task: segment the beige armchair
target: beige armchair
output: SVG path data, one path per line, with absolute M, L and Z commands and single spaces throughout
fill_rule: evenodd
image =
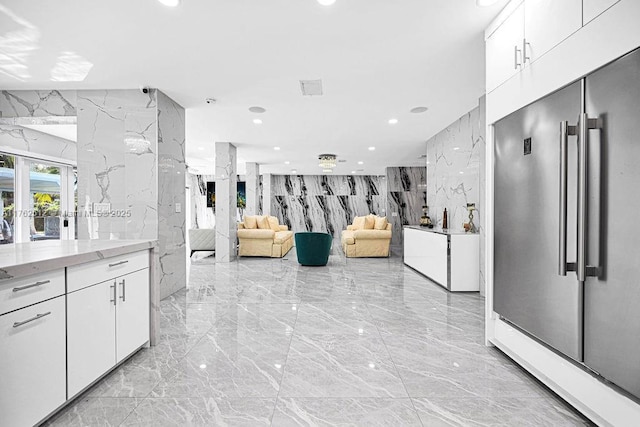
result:
M 373 215 L 369 215 L 365 217 L 356 217 L 353 224 L 347 226 L 347 230 L 343 230 L 341 238 L 342 247 L 346 257 L 388 257 L 392 233 L 392 226 L 387 221 L 385 217 L 377 217 Z
M 237 234 L 239 242 L 238 256 L 284 257 L 293 246 L 293 232 L 288 230 L 287 225 L 280 225 L 276 217 L 258 216 L 245 216 L 243 222 L 238 224 Z

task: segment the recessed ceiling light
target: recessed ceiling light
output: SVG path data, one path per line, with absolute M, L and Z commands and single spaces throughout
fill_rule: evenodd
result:
M 180 4 L 180 0 L 157 0 L 161 3 L 166 6 L 173 7 L 175 7 L 179 5 Z
M 202 150 L 201 151 L 206 149 L 203 147 L 198 147 L 198 150 Z
M 464 174 L 464 172 L 462 171 L 458 172 L 461 174 Z
M 393 118 L 389 120 L 388 119 L 388 123 L 392 125 L 394 125 L 398 123 L 398 119 L 394 118 Z
M 296 174 L 297 173 L 297 169 L 296 171 L 295 169 L 291 171 L 292 174 Z
M 454 152 L 455 151 L 459 150 L 459 147 L 453 147 Z
M 253 119 L 253 123 L 259 125 L 257 124 L 261 124 L 263 123 L 261 119 Z
M 325 6 L 329 6 L 334 4 L 336 0 L 317 0 L 319 4 Z
M 279 151 L 280 149 L 280 147 L 276 146 L 272 148 L 276 151 Z
M 290 163 L 290 161 L 285 161 L 284 164 L 289 165 Z
M 416 113 L 414 114 L 422 113 L 426 112 L 428 109 L 427 107 L 421 106 L 419 107 L 415 107 L 410 110 L 411 113 Z
M 255 113 L 261 114 L 266 112 L 266 109 L 262 107 L 258 106 L 251 106 L 253 107 L 249 107 L 249 111 Z
M 365 164 L 363 163 L 365 162 L 361 161 L 356 162 L 359 164 L 357 165 L 360 165 Z
M 476 2 L 477 6 L 481 7 L 485 7 L 490 6 L 496 3 L 498 1 L 496 0 L 476 0 Z
M 355 170 L 350 172 L 353 174 L 356 174 L 356 171 Z
M 369 147 L 368 148 L 369 151 L 374 151 L 376 148 L 373 146 Z

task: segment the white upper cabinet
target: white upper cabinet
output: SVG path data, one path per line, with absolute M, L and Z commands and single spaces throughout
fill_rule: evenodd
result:
M 522 3 L 495 31 L 486 41 L 487 87 L 488 93 L 517 73 L 522 67 L 522 45 L 524 38 L 524 6 Z
M 534 61 L 557 45 L 582 27 L 582 0 L 525 0 L 524 7 L 524 25 L 525 41 L 523 47 L 525 55 L 525 65 Z
M 585 25 L 592 20 L 602 13 L 611 6 L 618 2 L 620 0 L 582 0 L 583 6 L 583 25 Z

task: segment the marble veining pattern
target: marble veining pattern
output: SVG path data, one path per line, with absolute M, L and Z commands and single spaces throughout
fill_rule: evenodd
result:
M 485 132 L 484 123 L 480 124 L 480 115 L 479 108 L 475 108 L 427 141 L 427 202 L 432 220 L 442 226 L 443 211 L 447 207 L 449 228 L 455 231 L 463 230 L 463 223 L 468 221 L 467 203 L 475 203 L 477 209 L 474 213 L 474 224 L 479 225 L 481 221 L 482 209 L 480 205 L 480 153 L 483 149 Z
M 161 301 L 159 345 L 140 351 L 50 421 L 52 425 L 125 425 L 350 426 L 578 426 L 591 424 L 496 349 L 483 346 L 484 299 L 477 294 L 452 294 L 405 267 L 399 257 L 348 260 L 335 245 L 326 267 L 302 267 L 296 262 L 295 248 L 283 259 L 249 258 L 230 263 L 218 263 L 211 257 L 193 261 L 189 287 Z
M 388 194 L 387 192 L 388 219 L 392 225 L 392 240 L 391 244 L 400 246 L 403 242 L 403 238 L 402 230 L 404 225 L 418 225 L 420 217 L 422 216 L 422 206 L 426 204 L 426 168 L 422 167 L 386 167 L 387 186 Z M 394 217 L 393 213 L 398 213 Z
M 280 175 L 271 175 L 271 213 L 279 219 L 280 223 L 288 226 L 292 231 L 312 231 L 329 233 L 339 240 L 341 232 L 351 223 L 355 217 L 374 213 L 380 215 L 385 215 L 386 209 L 386 181 L 384 177 L 374 176 Z M 264 193 L 265 201 L 268 193 L 266 189 Z
M 186 236 L 185 195 L 186 173 L 185 146 L 185 109 L 161 92 L 157 90 L 157 169 L 157 199 L 158 227 L 157 231 L 159 247 L 160 289 L 161 299 L 186 286 L 183 280 L 186 276 Z M 134 193 L 129 193 L 129 206 L 134 205 Z M 135 156 L 137 152 L 149 149 L 136 147 Z M 147 226 L 144 219 L 140 225 L 143 229 Z M 134 139 L 141 135 L 136 133 Z M 145 140 L 144 135 L 140 139 Z
M 252 162 L 246 162 L 246 169 L 246 213 L 248 215 L 257 215 L 260 209 L 259 202 L 260 193 L 259 190 L 259 164 Z
M 43 118 L 57 116 L 76 116 L 76 91 L 70 90 L 19 90 L 15 91 L 11 90 L 2 90 L 0 93 L 0 117 L 4 118 L 13 117 L 41 117 Z
M 45 156 L 50 159 L 65 163 L 75 164 L 77 159 L 76 145 L 73 141 L 36 131 L 25 127 L 13 125 L 4 125 L 0 124 L 0 150 L 7 151 L 18 154 L 24 154 L 34 156 Z
M 215 257 L 218 262 L 232 262 L 236 257 L 236 244 L 237 226 L 236 222 L 237 202 L 237 151 L 235 146 L 227 142 L 216 142 L 215 147 L 215 172 L 216 194 L 215 216 L 216 250 Z

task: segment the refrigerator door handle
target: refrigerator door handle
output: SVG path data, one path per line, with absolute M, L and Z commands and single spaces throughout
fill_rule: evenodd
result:
M 597 119 L 590 119 L 586 113 L 582 113 L 580 117 L 578 143 L 579 147 L 578 152 L 578 214 L 577 223 L 578 227 L 577 242 L 577 255 L 576 272 L 578 281 L 584 282 L 587 276 L 599 276 L 599 267 L 587 266 L 587 229 L 588 173 L 588 144 L 589 130 L 594 129 L 599 129 L 600 127 Z
M 567 264 L 567 193 L 568 171 L 568 136 L 576 136 L 578 127 L 569 125 L 567 120 L 560 123 L 560 177 L 559 181 L 560 185 L 559 192 L 559 255 L 558 274 L 562 276 L 566 276 L 568 271 L 575 271 L 575 263 Z

